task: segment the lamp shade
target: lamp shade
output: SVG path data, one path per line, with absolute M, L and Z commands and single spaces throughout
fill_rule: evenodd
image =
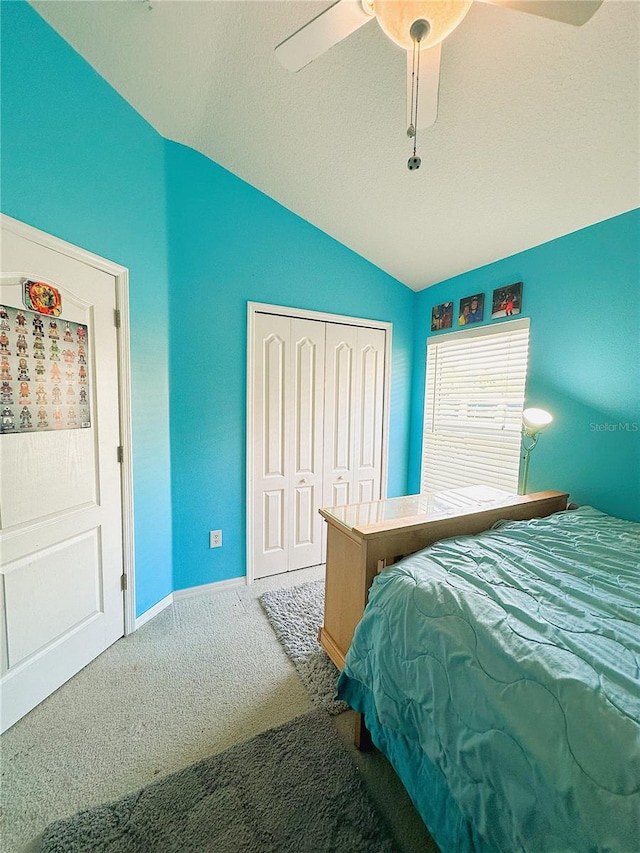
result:
M 535 408 L 528 408 L 523 411 L 522 420 L 525 434 L 530 437 L 534 437 L 551 423 L 553 419 L 552 415 L 543 409 Z
M 429 33 L 420 43 L 420 49 L 428 49 L 438 44 L 452 32 L 461 22 L 468 12 L 472 4 L 472 0 L 374 0 L 373 7 L 377 19 L 382 29 L 389 38 L 405 50 L 412 50 L 413 42 L 410 31 L 412 25 L 416 20 L 425 19 L 430 25 Z

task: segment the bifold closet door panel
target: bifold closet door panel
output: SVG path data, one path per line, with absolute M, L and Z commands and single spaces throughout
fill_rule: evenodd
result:
M 317 511 L 321 504 L 322 490 L 324 367 L 324 323 L 269 314 L 256 314 L 254 329 L 253 457 L 254 461 L 253 546 L 254 574 L 257 578 L 318 564 L 322 561 L 323 522 Z
M 288 566 L 289 508 L 290 498 L 288 491 L 288 451 L 290 440 L 288 389 L 290 382 L 290 318 L 257 313 L 254 326 L 253 429 L 253 552 L 254 574 L 258 578 L 287 571 Z
M 325 347 L 325 323 L 315 321 L 293 318 L 291 322 L 290 367 L 291 384 L 289 402 L 290 434 L 288 491 L 290 496 L 289 571 L 322 563 L 322 538 L 325 524 L 318 512 L 322 498 L 323 460 L 323 422 Z
M 385 331 L 380 329 L 328 323 L 326 336 L 324 467 L 323 506 L 333 506 L 379 499 L 381 483 L 382 437 L 384 396 Z
M 355 380 L 355 361 L 357 345 L 357 327 L 335 324 L 327 324 L 326 334 L 324 440 L 324 461 L 323 506 L 341 506 L 353 502 L 354 400 Z
M 384 391 L 385 333 L 382 329 L 358 327 L 355 356 L 355 368 L 353 406 L 353 472 L 352 501 L 359 503 L 377 500 L 381 498 L 381 485 Z

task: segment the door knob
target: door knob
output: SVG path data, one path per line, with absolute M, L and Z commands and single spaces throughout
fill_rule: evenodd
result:
M 339 481 L 343 481 L 343 479 L 344 479 L 342 475 L 341 475 L 336 479 Z
M 303 485 L 307 482 L 305 478 L 302 478 L 300 481 L 300 485 Z

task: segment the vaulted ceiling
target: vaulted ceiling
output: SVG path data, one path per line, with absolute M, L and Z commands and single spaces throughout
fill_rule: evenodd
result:
M 162 135 L 198 150 L 415 290 L 629 210 L 640 205 L 640 1 L 606 0 L 591 20 L 580 28 L 477 2 L 457 30 L 443 43 L 438 121 L 417 138 L 422 167 L 411 173 L 406 166 L 412 147 L 405 130 L 405 56 L 372 21 L 296 74 L 283 69 L 274 56 L 274 46 L 332 3 L 294 0 L 60 0 L 52 2 L 33 0 L 32 6 Z

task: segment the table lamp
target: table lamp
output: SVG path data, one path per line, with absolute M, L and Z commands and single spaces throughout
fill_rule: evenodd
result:
M 547 427 L 552 422 L 553 418 L 547 411 L 537 408 L 528 408 L 523 410 L 522 421 L 522 445 L 524 452 L 524 463 L 522 485 L 520 494 L 526 494 L 528 475 L 530 454 L 537 444 L 539 433 Z

